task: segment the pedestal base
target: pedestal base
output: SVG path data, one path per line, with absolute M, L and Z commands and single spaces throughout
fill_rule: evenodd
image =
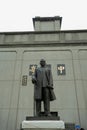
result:
M 30 130 L 31 128 L 35 130 L 40 129 L 42 130 L 43 128 L 43 130 L 48 129 L 46 130 L 50 129 L 52 130 L 57 129 L 55 130 L 65 129 L 65 125 L 63 121 L 61 120 L 58 121 L 54 120 L 38 120 L 34 121 L 36 120 L 32 121 L 28 121 L 24 120 L 22 123 L 22 129 L 25 130 Z

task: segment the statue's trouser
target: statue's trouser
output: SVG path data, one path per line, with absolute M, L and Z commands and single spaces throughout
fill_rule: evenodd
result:
M 49 89 L 45 87 L 43 87 L 42 90 L 42 99 L 44 103 L 44 111 L 46 116 L 48 116 L 50 113 L 50 102 L 49 93 Z M 36 100 L 36 115 L 39 116 L 40 116 L 41 110 L 41 100 Z

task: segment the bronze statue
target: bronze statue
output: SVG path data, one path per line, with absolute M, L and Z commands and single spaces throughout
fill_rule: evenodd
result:
M 41 101 L 45 102 L 44 103 L 44 110 L 45 116 L 51 116 L 50 111 L 50 101 L 51 101 L 56 99 L 55 95 L 53 91 L 53 80 L 51 70 L 50 68 L 46 66 L 46 61 L 43 59 L 41 59 L 40 62 L 40 67 L 36 69 L 34 75 L 32 77 L 32 82 L 34 85 L 34 98 L 36 102 L 36 116 L 41 116 Z

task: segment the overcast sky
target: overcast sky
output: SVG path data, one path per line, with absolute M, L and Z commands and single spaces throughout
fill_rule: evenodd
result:
M 15 31 L 31 31 L 35 30 L 33 28 L 32 18 L 36 17 L 34 16 L 47 17 L 56 16 L 60 16 L 63 18 L 62 21 L 62 25 L 61 29 L 64 30 L 72 30 L 83 29 L 87 29 L 87 0 L 0 0 L 0 32 Z

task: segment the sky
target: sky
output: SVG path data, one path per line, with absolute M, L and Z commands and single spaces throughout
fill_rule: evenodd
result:
M 19 31 L 34 31 L 33 26 L 32 18 L 37 17 L 35 16 L 46 17 L 51 17 L 58 16 L 62 17 L 62 23 L 61 30 L 78 30 L 87 29 L 87 0 L 0 0 L 0 32 L 7 32 L 12 31 L 10 32 Z

